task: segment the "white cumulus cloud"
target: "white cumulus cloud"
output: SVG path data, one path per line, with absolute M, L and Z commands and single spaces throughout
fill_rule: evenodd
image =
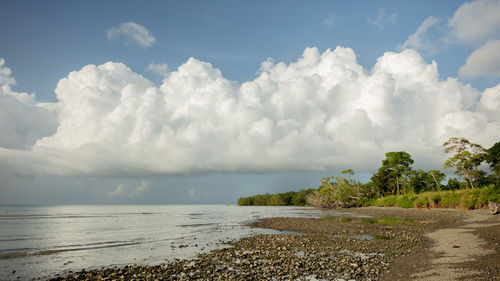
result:
M 500 77 L 500 40 L 488 41 L 484 46 L 483 46 L 475 50 L 466 60 L 466 64 L 459 69 L 460 76 L 467 77 L 475 77 L 480 76 L 489 77 Z
M 258 78 L 240 84 L 226 79 L 221 72 L 210 64 L 191 58 L 164 78 L 161 84 L 157 85 L 120 63 L 109 62 L 101 65 L 88 65 L 60 80 L 55 91 L 57 96 L 58 127 L 55 133 L 41 138 L 29 149 L 0 148 L 0 162 L 17 171 L 65 175 L 142 176 L 154 174 L 191 174 L 217 172 L 263 172 L 326 170 L 352 168 L 358 171 L 368 171 L 378 166 L 386 151 L 406 150 L 413 155 L 417 165 L 439 168 L 445 156 L 440 145 L 451 136 L 467 137 L 474 142 L 489 146 L 500 139 L 500 118 L 492 106 L 492 102 L 498 102 L 498 87 L 480 92 L 454 78 L 441 80 L 436 62 L 427 63 L 415 50 L 385 53 L 370 70 L 357 63 L 355 52 L 351 49 L 340 47 L 320 53 L 316 48 L 307 48 L 298 60 L 289 64 L 269 59 L 263 63 Z
M 57 126 L 56 116 L 50 105 L 36 104 L 34 93 L 30 94 L 23 92 L 17 92 L 10 88 L 16 85 L 16 81 L 11 75 L 11 69 L 5 66 L 5 60 L 0 57 L 0 147 L 11 148 L 27 148 L 34 144 L 39 138 L 53 134 Z
M 500 39 L 500 0 L 477 0 L 475 1 L 467 2 L 461 5 L 454 14 L 454 16 L 449 20 L 448 24 L 451 29 L 451 33 L 450 35 L 459 41 L 474 45 L 482 44 L 484 41 L 493 38 Z
M 134 22 L 124 22 L 115 27 L 112 27 L 107 30 L 107 38 L 110 40 L 114 40 L 123 39 L 126 43 L 130 42 L 134 42 L 140 46 L 144 48 L 150 47 L 157 41 L 150 31 L 143 26 Z
M 500 0 L 476 0 L 474 1 L 466 2 L 457 9 L 452 17 L 447 20 L 447 26 L 443 19 L 430 16 L 424 20 L 415 33 L 411 34 L 406 41 L 399 49 L 412 48 L 424 53 L 431 55 L 439 51 L 444 47 L 459 44 L 464 44 L 472 47 L 475 49 L 467 59 L 466 64 L 459 69 L 459 75 L 463 77 L 473 78 L 478 77 L 500 77 L 500 71 L 499 67 L 500 55 L 498 51 L 498 42 L 500 39 Z

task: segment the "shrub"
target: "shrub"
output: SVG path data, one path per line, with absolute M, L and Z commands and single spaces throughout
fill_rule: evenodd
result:
M 404 195 L 399 197 L 397 201 L 397 206 L 404 208 L 409 208 L 413 207 L 413 200 L 411 200 L 408 196 Z
M 457 193 L 458 192 L 452 191 L 441 192 L 441 201 L 440 203 L 442 207 L 447 208 L 451 208 L 459 205 L 460 203 L 460 198 Z
M 427 197 L 419 195 L 414 201 L 413 206 L 419 208 L 428 208 L 429 206 L 429 201 Z
M 392 195 L 371 200 L 364 201 L 364 206 L 373 205 L 382 207 L 397 206 L 404 208 L 416 207 L 419 208 L 438 208 L 436 207 L 451 208 L 476 209 L 487 205 L 489 201 L 500 202 L 500 186 L 489 185 L 491 186 L 480 188 L 442 191 L 430 192 L 426 192 L 414 195 L 413 194 L 396 196 L 397 195 Z

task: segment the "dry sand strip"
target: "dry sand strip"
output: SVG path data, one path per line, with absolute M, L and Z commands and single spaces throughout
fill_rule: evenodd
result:
M 472 262 L 481 257 L 498 251 L 498 247 L 492 246 L 488 246 L 486 242 L 474 233 L 482 228 L 500 225 L 500 215 L 493 216 L 486 210 L 475 210 L 467 213 L 468 218 L 464 220 L 465 224 L 459 227 L 438 229 L 425 235 L 434 243 L 427 256 L 432 257 L 425 271 L 416 273 L 411 276 L 413 280 L 457 280 L 461 279 L 478 280 L 482 273 L 463 266 L 464 264 Z

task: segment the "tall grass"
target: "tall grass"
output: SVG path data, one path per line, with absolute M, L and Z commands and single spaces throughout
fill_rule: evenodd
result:
M 478 209 L 489 203 L 487 201 L 500 202 L 500 187 L 498 186 L 490 185 L 490 186 L 479 188 L 448 191 L 424 192 L 424 193 L 404 195 L 393 195 L 363 202 L 363 206 L 376 206 L 385 207 L 396 206 L 404 208 L 409 208 L 413 207 L 422 208 L 445 208 Z

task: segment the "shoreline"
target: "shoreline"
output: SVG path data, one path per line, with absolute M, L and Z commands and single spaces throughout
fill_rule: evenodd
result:
M 228 243 L 229 247 L 214 250 L 191 259 L 177 260 L 163 264 L 151 266 L 129 266 L 88 271 L 84 270 L 66 276 L 53 278 L 48 280 L 120 279 L 131 280 L 194 280 L 198 279 L 221 280 L 270 280 L 275 277 L 279 280 L 333 280 L 337 279 L 374 280 L 465 280 L 469 279 L 500 280 L 499 250 L 500 234 L 500 216 L 492 216 L 485 210 L 466 211 L 447 209 L 433 209 L 429 210 L 396 208 L 364 207 L 342 210 L 362 216 L 370 216 L 382 219 L 370 219 L 359 217 L 328 216 L 320 218 L 275 218 L 261 219 L 252 223 L 250 226 L 279 230 L 282 234 L 269 234 L 252 236 Z

